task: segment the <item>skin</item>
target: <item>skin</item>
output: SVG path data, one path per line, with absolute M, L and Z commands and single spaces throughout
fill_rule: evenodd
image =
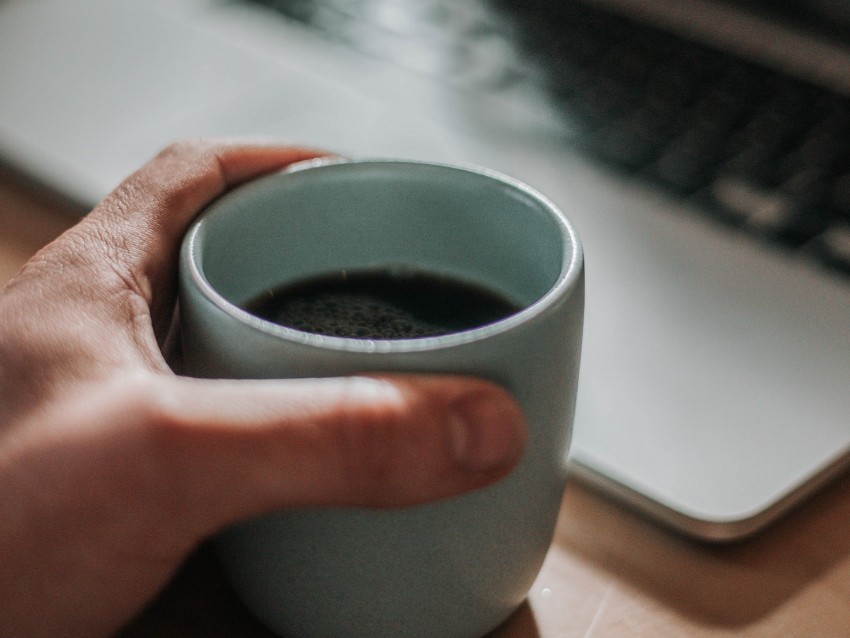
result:
M 153 598 L 196 546 L 225 525 L 275 509 L 309 505 L 405 506 L 477 489 L 506 476 L 519 460 L 528 434 L 520 409 L 505 391 L 485 381 L 461 377 L 387 376 L 267 381 L 199 380 L 177 375 L 162 353 L 174 314 L 176 261 L 179 241 L 195 214 L 233 185 L 323 153 L 307 149 L 249 145 L 236 142 L 190 141 L 171 146 L 121 184 L 82 221 L 37 254 L 0 294 L 0 636 L 109 636 L 121 628 Z

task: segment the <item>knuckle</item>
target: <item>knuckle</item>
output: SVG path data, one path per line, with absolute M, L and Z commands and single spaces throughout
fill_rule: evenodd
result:
M 220 154 L 227 145 L 224 141 L 208 138 L 185 138 L 174 141 L 160 151 L 156 158 L 154 164 L 168 167 L 168 173 L 172 175 L 186 174 L 193 175 L 210 171 L 221 174 L 220 159 Z M 179 192 L 180 186 L 185 184 L 186 180 L 179 180 L 175 182 L 169 182 L 171 192 Z
M 147 434 L 156 447 L 162 449 L 171 449 L 178 441 L 189 422 L 181 405 L 170 384 L 157 382 L 150 379 L 143 379 L 127 385 L 130 402 L 147 430 Z
M 97 217 L 104 216 L 113 224 L 117 219 L 126 220 L 141 217 L 158 216 L 165 211 L 179 210 L 194 203 L 198 191 L 209 179 L 217 183 L 221 181 L 221 171 L 217 153 L 218 145 L 213 140 L 198 138 L 188 138 L 173 142 L 161 149 L 154 159 L 129 176 L 95 209 Z
M 201 153 L 208 151 L 210 147 L 210 142 L 203 138 L 181 138 L 170 143 L 161 150 L 158 155 L 159 158 L 185 158 L 191 156 L 196 156 Z

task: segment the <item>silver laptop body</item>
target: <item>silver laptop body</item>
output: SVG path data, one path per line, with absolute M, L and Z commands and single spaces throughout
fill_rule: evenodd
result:
M 850 217 L 788 250 L 754 236 L 752 230 L 770 226 L 784 210 L 774 195 L 733 179 L 712 182 L 709 196 L 726 202 L 740 218 L 732 224 L 706 214 L 704 200 L 658 187 L 641 174 L 612 168 L 581 146 L 583 125 L 556 96 L 577 76 L 575 68 L 539 65 L 528 47 L 551 35 L 555 23 L 538 32 L 522 23 L 523 6 L 548 3 L 501 2 L 496 21 L 514 32 L 517 50 L 476 22 L 490 7 L 482 1 L 326 0 L 322 9 L 299 3 L 312 17 L 282 14 L 274 2 L 191 0 L 0 0 L 0 155 L 7 166 L 86 206 L 96 202 L 126 175 L 173 139 L 202 135 L 237 135 L 324 147 L 349 156 L 400 156 L 487 166 L 518 177 L 550 196 L 574 221 L 585 243 L 587 276 L 586 332 L 574 440 L 570 461 L 577 478 L 687 534 L 710 540 L 735 540 L 760 530 L 850 465 L 850 276 L 812 256 L 829 247 L 836 263 L 850 254 Z M 667 33 L 752 59 L 843 94 L 850 90 L 850 51 L 835 34 L 825 39 L 815 25 L 776 20 L 732 5 L 696 0 L 562 2 L 544 6 L 575 5 L 586 15 L 627 16 Z M 357 35 L 332 34 L 333 11 L 368 14 L 373 22 Z M 444 48 L 419 46 L 422 35 Z M 573 46 L 568 20 L 563 46 Z M 616 153 L 631 147 L 614 142 Z

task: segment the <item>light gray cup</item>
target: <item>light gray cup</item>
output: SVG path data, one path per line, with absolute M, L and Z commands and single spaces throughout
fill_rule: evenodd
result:
M 523 183 L 488 170 L 408 161 L 355 161 L 309 164 L 255 180 L 224 195 L 200 215 L 185 237 L 180 258 L 180 295 L 185 371 L 192 376 L 216 378 L 303 378 L 383 371 L 465 374 L 491 379 L 508 389 L 520 403 L 530 427 L 529 445 L 516 471 L 494 485 L 467 495 L 396 510 L 321 508 L 276 513 L 234 526 L 216 539 L 222 564 L 244 604 L 268 627 L 286 637 L 469 638 L 480 636 L 502 623 L 525 599 L 551 543 L 564 488 L 580 357 L 584 296 L 582 248 L 571 224 L 549 200 Z M 239 309 L 241 304 L 282 283 L 329 271 L 401 265 L 475 282 L 519 302 L 520 312 L 490 325 L 441 336 L 412 339 L 374 340 L 319 336 L 270 323 Z

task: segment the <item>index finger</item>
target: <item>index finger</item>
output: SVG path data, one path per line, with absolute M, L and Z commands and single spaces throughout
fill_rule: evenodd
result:
M 192 220 L 204 207 L 231 187 L 265 173 L 282 168 L 296 162 L 324 156 L 326 152 L 308 148 L 254 145 L 241 142 L 214 140 L 193 140 L 173 144 L 128 178 L 91 212 L 79 229 L 92 234 L 87 243 L 97 258 L 102 258 L 141 294 L 156 313 L 157 295 L 172 288 L 174 263 L 181 239 Z

